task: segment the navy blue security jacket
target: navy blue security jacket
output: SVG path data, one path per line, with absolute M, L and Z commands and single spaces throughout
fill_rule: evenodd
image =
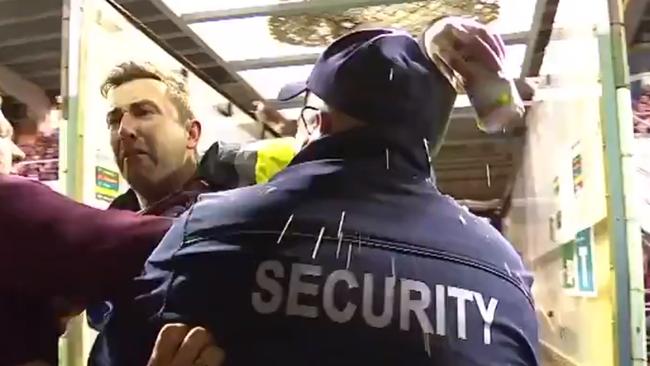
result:
M 144 275 L 137 280 L 140 296 L 116 307 L 92 351 L 90 365 L 145 365 L 159 328 L 165 323 L 179 321 L 208 327 L 227 354 L 227 365 L 537 365 L 537 325 L 530 287 L 532 280 L 512 246 L 484 220 L 475 217 L 436 189 L 429 177 L 423 143 L 400 149 L 365 130 L 356 130 L 318 140 L 299 153 L 290 166 L 266 184 L 204 195 L 171 229 L 146 264 Z

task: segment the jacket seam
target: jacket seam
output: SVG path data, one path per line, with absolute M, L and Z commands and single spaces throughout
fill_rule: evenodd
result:
M 156 320 L 162 320 L 164 314 L 166 310 L 170 292 L 171 294 L 171 288 L 177 275 L 177 271 L 174 269 L 172 269 L 167 283 L 165 286 L 164 296 L 159 312 L 155 315 Z M 179 251 L 186 247 L 188 235 L 187 236 L 189 222 L 194 209 L 195 205 L 192 205 L 188 211 L 183 224 L 182 240 L 181 244 L 173 253 L 170 259 L 172 260 L 175 258 Z
M 378 249 L 382 249 L 407 253 L 413 253 L 417 255 L 431 257 L 446 260 L 460 264 L 465 265 L 487 272 L 505 280 L 518 289 L 525 297 L 534 309 L 534 301 L 527 291 L 516 281 L 510 276 L 493 265 L 488 263 L 479 261 L 460 254 L 455 254 L 418 245 L 383 240 L 375 238 L 363 237 L 344 235 L 342 240 L 348 243 L 361 239 L 366 245 Z M 184 244 L 190 245 L 207 240 L 218 240 L 224 235 L 214 235 L 191 236 L 188 238 L 184 238 Z M 256 234 L 269 235 L 277 235 L 282 232 L 275 230 L 238 230 L 235 235 L 252 235 Z M 317 237 L 310 233 L 286 232 L 284 237 L 313 238 Z M 323 236 L 323 241 L 338 241 L 338 237 L 327 236 Z

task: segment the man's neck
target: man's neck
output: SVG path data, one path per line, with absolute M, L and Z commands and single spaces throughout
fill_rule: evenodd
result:
M 195 176 L 198 164 L 196 160 L 192 159 L 172 174 L 161 181 L 145 193 L 144 191 L 137 191 L 134 189 L 141 209 L 145 209 L 158 202 L 168 196 L 182 189 L 187 182 Z

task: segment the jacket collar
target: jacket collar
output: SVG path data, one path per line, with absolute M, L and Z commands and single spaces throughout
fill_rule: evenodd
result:
M 210 191 L 210 187 L 208 183 L 198 178 L 194 178 L 189 181 L 179 190 L 171 193 L 160 200 L 154 203 L 146 209 L 142 209 L 138 200 L 135 192 L 131 189 L 116 198 L 108 208 L 115 209 L 126 210 L 146 214 L 167 216 L 166 212 L 177 206 L 186 206 L 194 201 L 198 194 Z
M 238 182 L 238 176 L 233 163 L 220 158 L 222 143 L 216 142 L 206 151 L 197 167 L 197 174 L 185 184 L 180 191 L 174 192 L 151 206 L 148 211 L 154 207 L 169 202 L 169 196 L 176 196 L 181 192 L 204 191 L 218 191 L 237 188 Z M 130 189 L 123 194 L 114 199 L 108 208 L 137 212 L 141 211 L 140 204 L 134 191 Z
M 433 173 L 429 163 L 429 158 L 424 141 L 399 142 L 387 137 L 380 132 L 368 127 L 363 127 L 337 134 L 324 137 L 309 144 L 294 158 L 290 165 L 295 165 L 311 161 L 334 159 L 349 161 L 374 159 L 386 161 L 386 165 L 390 170 L 414 176 L 418 176 L 429 179 Z
M 136 212 L 140 210 L 140 205 L 138 201 L 137 197 L 133 189 L 129 188 L 126 192 L 120 195 L 113 200 L 109 205 L 109 209 L 114 209 L 131 211 Z

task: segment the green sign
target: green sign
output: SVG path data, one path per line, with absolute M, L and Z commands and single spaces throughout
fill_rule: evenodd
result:
M 96 170 L 95 198 L 99 200 L 109 202 L 109 203 L 117 197 L 119 193 L 119 175 L 117 172 L 98 166 L 97 165 Z
M 576 259 L 575 242 L 571 240 L 570 242 L 563 244 L 561 248 L 562 258 L 562 287 L 566 290 L 574 290 L 576 286 Z
M 573 294 L 585 296 L 592 296 L 596 293 L 594 269 L 594 254 L 592 229 L 588 228 L 577 233 L 575 239 L 562 245 L 561 249 L 562 261 L 562 287 Z
M 587 295 L 596 293 L 595 285 L 594 264 L 594 255 L 592 228 L 588 228 L 577 233 L 575 241 L 577 265 L 577 288 L 580 293 Z

